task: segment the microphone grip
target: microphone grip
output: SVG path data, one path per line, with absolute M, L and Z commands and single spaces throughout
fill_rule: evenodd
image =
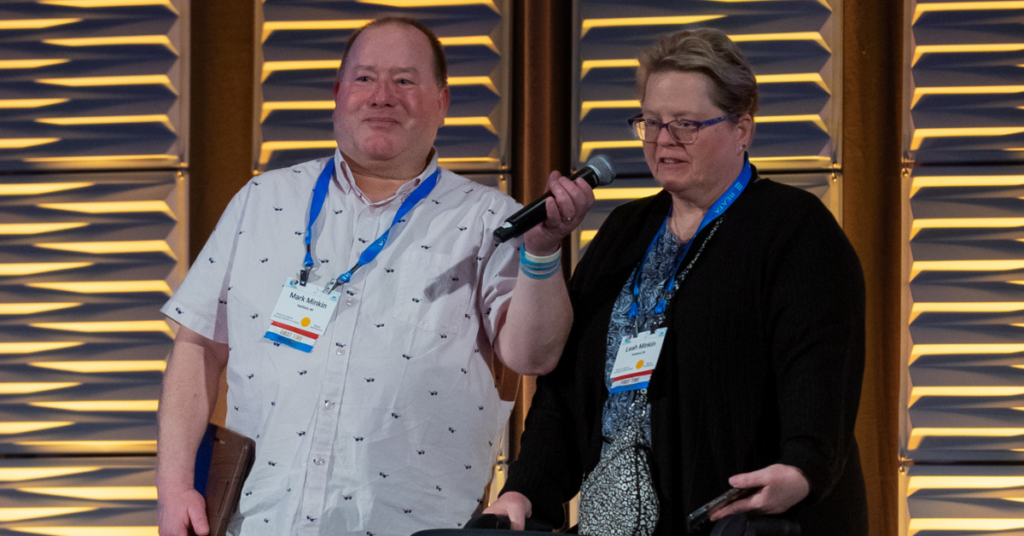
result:
M 543 222 L 547 219 L 546 205 L 546 199 L 553 196 L 549 191 L 542 196 L 520 210 L 508 218 L 505 223 L 494 231 L 494 239 L 500 244 L 510 239 L 521 235 L 531 228 Z

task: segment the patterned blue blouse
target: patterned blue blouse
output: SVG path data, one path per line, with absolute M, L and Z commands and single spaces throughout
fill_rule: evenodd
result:
M 664 288 L 680 249 L 685 246 L 665 225 L 643 266 L 638 304 L 639 318 L 639 331 L 647 331 L 657 327 L 653 316 L 644 314 L 654 308 Z M 627 335 L 632 335 L 633 327 L 628 315 L 633 298 L 633 286 L 636 274 L 635 268 L 615 302 L 608 329 L 605 374 L 606 388 L 611 389 L 611 375 L 621 340 Z M 609 395 L 603 410 L 602 434 L 605 439 L 602 454 L 629 421 L 630 411 L 644 411 L 639 407 L 631 407 L 638 391 L 624 391 Z M 643 422 L 643 445 L 650 449 L 650 409 L 649 404 Z

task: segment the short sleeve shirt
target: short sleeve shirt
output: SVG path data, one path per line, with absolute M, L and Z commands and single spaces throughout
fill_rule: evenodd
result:
M 256 462 L 245 484 L 231 532 L 244 535 L 316 534 L 407 535 L 421 529 L 460 526 L 479 505 L 495 459 L 495 448 L 513 404 L 500 399 L 490 370 L 496 357 L 491 347 L 518 274 L 517 243 L 495 245 L 491 234 L 518 206 L 510 197 L 442 169 L 435 189 L 392 229 L 386 247 L 372 263 L 359 269 L 344 288 L 332 322 L 309 354 L 263 338 L 283 283 L 299 274 L 305 253 L 304 238 L 313 187 L 328 158 L 256 176 L 234 197 L 185 280 L 162 310 L 168 317 L 206 337 L 229 345 L 227 427 L 257 441 Z M 312 252 L 315 264 L 309 283 L 322 285 L 351 268 L 364 249 L 390 226 L 401 201 L 437 168 L 436 157 L 418 177 L 404 184 L 392 198 L 371 204 L 356 187 L 339 151 L 335 154 L 335 171 L 324 206 L 313 228 Z

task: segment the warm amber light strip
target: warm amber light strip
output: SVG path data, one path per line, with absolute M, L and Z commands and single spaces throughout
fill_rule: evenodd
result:
M 910 278 L 911 282 L 921 271 L 981 271 L 985 272 L 998 271 L 1007 271 L 1018 270 L 1024 268 L 1024 260 L 946 260 L 944 261 L 916 261 L 912 263 Z
M 46 536 L 159 536 L 158 526 L 96 526 L 50 527 L 29 527 L 11 526 L 11 530 Z
M 329 100 L 323 101 L 278 101 L 264 102 L 262 106 L 261 119 L 261 124 L 273 111 L 284 110 L 333 110 L 336 102 Z
M 53 143 L 61 140 L 61 138 L 10 138 L 8 139 L 0 139 L 0 149 L 20 149 Z
M 4 303 L 0 302 L 0 315 L 28 315 L 80 306 L 81 302 L 71 302 L 29 303 Z
M 650 196 L 658 193 L 663 189 L 660 187 L 637 187 L 633 188 L 614 188 L 598 189 L 594 190 L 595 200 L 616 200 L 637 199 Z
M 32 406 L 80 412 L 155 412 L 158 408 L 158 400 L 87 400 L 85 401 L 68 401 L 34 402 L 28 403 Z
M 156 440 L 64 440 L 62 441 L 18 441 L 14 444 L 22 446 L 57 447 L 70 449 L 99 451 L 108 452 L 121 452 L 125 450 L 138 448 L 146 451 L 155 450 L 156 444 Z
M 325 20 L 303 21 L 268 21 L 263 23 L 262 38 L 262 42 L 265 42 L 274 31 L 281 30 L 352 30 L 360 28 L 371 22 L 371 19 L 355 19 L 351 20 Z
M 500 12 L 492 0 L 356 0 L 361 3 L 400 8 L 412 8 L 435 7 L 452 6 L 481 5 L 489 7 L 498 14 Z
M 69 59 L 25 59 L 21 60 L 0 60 L 0 69 L 32 69 L 55 65 L 66 63 L 70 61 Z
M 790 156 L 768 157 L 750 157 L 749 160 L 751 163 L 768 162 L 784 162 L 791 161 L 795 162 L 804 161 L 815 161 L 823 164 L 827 164 L 831 163 L 831 158 L 827 156 L 808 155 L 806 156 Z
M 497 135 L 497 131 L 489 118 L 485 116 L 480 116 L 478 117 L 446 117 L 444 121 L 444 126 L 478 126 L 483 127 Z
M 157 371 L 162 373 L 166 368 L 166 360 L 134 360 L 132 361 L 75 361 L 53 362 L 35 362 L 29 363 L 30 366 L 49 369 L 81 373 L 139 372 Z
M 1004 94 L 1024 92 L 1024 86 L 969 86 L 965 87 L 915 87 L 911 105 L 912 109 L 923 96 L 935 94 L 954 95 L 979 94 Z
M 482 85 L 486 87 L 496 94 L 500 93 L 489 76 L 476 76 L 454 77 L 448 77 L 448 86 Z
M 0 264 L 0 276 L 6 276 L 29 275 L 72 269 L 90 266 L 94 263 L 86 263 L 80 262 L 78 263 L 10 263 Z
M 951 187 L 974 186 L 1015 186 L 1024 185 L 1024 175 L 993 175 L 991 176 L 979 175 L 973 176 L 922 176 L 914 177 L 911 184 L 910 197 L 913 197 L 921 188 L 930 187 Z
M 160 5 L 168 7 L 175 13 L 177 12 L 169 0 L 37 0 L 41 4 L 46 4 L 63 6 L 67 7 L 88 8 L 117 7 L 152 5 Z
M 1024 344 L 916 344 L 912 346 L 908 363 L 912 364 L 920 357 L 926 355 L 957 355 L 961 354 L 965 355 L 976 354 L 983 355 L 1006 354 L 1024 352 Z
M 0 468 L 0 482 L 25 481 L 58 477 L 97 471 L 101 467 L 79 467 L 69 466 L 67 467 L 34 467 Z
M 930 396 L 938 397 L 942 396 L 949 397 L 997 397 L 1016 396 L 1024 394 L 1024 387 L 1014 386 L 915 386 L 911 388 L 911 393 L 908 402 L 908 408 L 913 406 L 921 397 Z
M 52 243 L 35 243 L 35 247 L 64 251 L 93 254 L 147 253 L 152 252 L 166 253 L 174 258 L 174 254 L 167 242 L 160 240 L 145 240 L 141 241 L 82 242 Z
M 53 382 L 49 383 L 39 382 L 0 382 L 0 395 L 17 394 L 27 394 L 47 391 L 67 388 L 82 385 L 78 382 Z
M 730 39 L 735 42 L 779 41 L 812 41 L 818 44 L 827 51 L 832 52 L 822 35 L 818 32 L 783 32 L 781 33 L 743 34 L 737 35 L 729 35 Z
M 1018 518 L 910 518 L 907 536 L 914 536 L 922 531 L 986 531 L 998 531 L 1024 528 L 1024 519 Z
M 639 67 L 639 59 L 634 59 L 625 58 L 621 59 L 586 60 L 581 63 L 581 69 L 580 80 L 584 79 L 591 70 L 597 68 L 635 68 Z
M 44 194 L 51 194 L 55 192 L 64 192 L 68 190 L 73 190 L 90 187 L 96 182 L 25 182 L 27 183 L 5 184 L 0 184 L 0 196 L 38 196 Z
M 596 235 L 598 231 L 596 230 L 581 230 L 580 235 L 580 248 L 585 247 Z
M 919 18 L 926 12 L 931 11 L 960 11 L 965 12 L 983 10 L 1001 10 L 1020 9 L 1024 8 L 1024 1 L 1015 0 L 1007 1 L 979 1 L 959 2 L 937 3 L 928 3 L 916 2 L 915 9 L 912 20 L 912 24 L 916 23 Z
M 499 159 L 491 157 L 447 157 L 449 158 L 439 157 L 438 160 L 439 163 L 494 163 L 499 161 Z
M 49 323 L 34 323 L 29 325 L 36 328 L 67 331 L 86 333 L 142 332 L 161 332 L 173 337 L 173 333 L 166 322 L 162 320 L 151 320 L 147 321 L 120 321 L 98 322 L 71 322 Z
M 912 305 L 910 320 L 910 324 L 922 313 L 936 312 L 949 313 L 991 313 L 1010 312 L 1024 310 L 1024 302 L 917 302 Z
M 908 482 L 909 489 L 913 491 L 925 489 L 993 489 L 1019 487 L 1024 486 L 1024 476 L 968 476 L 910 476 Z
M 118 293 L 141 292 L 160 292 L 170 296 L 172 292 L 168 284 L 162 280 L 144 280 L 142 281 L 108 281 L 33 283 L 26 284 L 30 287 L 61 291 L 90 294 L 95 293 Z
M 66 126 L 77 125 L 120 124 L 151 123 L 160 123 L 166 126 L 169 130 L 175 131 L 169 116 L 161 114 L 154 114 L 150 115 L 116 116 L 82 117 L 48 118 L 36 119 L 36 122 Z
M 1024 44 L 1018 43 L 1006 43 L 1004 44 L 960 44 L 938 45 L 920 45 L 915 48 L 911 66 L 914 66 L 924 54 L 933 53 L 961 53 L 984 52 L 1014 52 L 1024 50 Z
M 177 157 L 173 155 L 157 155 L 120 155 L 98 156 L 75 156 L 53 157 L 35 157 L 22 159 L 26 162 L 97 162 L 120 161 L 164 160 L 172 162 L 177 162 Z
M 580 121 L 587 116 L 592 109 L 625 109 L 640 108 L 642 103 L 638 100 L 609 100 L 607 101 L 583 101 L 581 104 L 581 110 Z
M 0 20 L 0 30 L 14 30 L 37 29 L 42 29 L 79 22 L 83 19 L 77 18 L 61 18 L 59 19 L 27 19 L 5 20 Z
M 266 81 L 269 76 L 276 71 L 319 69 L 336 71 L 340 65 L 340 59 L 338 60 L 307 60 L 285 61 L 267 61 L 263 63 L 262 70 L 261 81 Z
M 814 83 L 823 89 L 830 93 L 830 91 L 820 73 L 789 73 L 787 74 L 763 75 L 756 75 L 756 81 L 758 84 L 781 83 L 803 83 L 807 82 Z
M 0 522 L 8 522 L 59 516 L 96 510 L 96 507 L 20 507 L 14 508 L 0 507 Z
M 169 38 L 165 35 L 140 35 L 138 36 L 119 36 L 97 37 L 77 38 L 49 39 L 43 40 L 44 43 L 58 46 L 73 47 L 106 46 L 147 45 L 154 45 L 163 46 L 175 53 L 177 52 Z
M 0 235 L 32 235 L 43 234 L 60 231 L 84 227 L 90 224 L 82 222 L 69 222 L 67 223 L 31 223 L 9 224 L 0 224 Z
M 38 108 L 67 102 L 71 99 L 61 98 L 49 98 L 47 99 L 0 99 L 0 109 L 11 109 L 34 108 Z
M 974 137 L 997 136 L 1006 136 L 1024 133 L 1024 128 L 1016 127 L 976 127 L 972 128 L 921 128 L 915 129 L 913 135 L 910 146 L 910 150 L 918 150 L 922 144 L 925 138 L 946 137 Z
M 67 426 L 75 423 L 74 422 L 42 421 L 38 422 L 26 421 L 6 421 L 0 423 L 0 435 L 9 435 L 26 433 Z M 3 477 L 0 477 L 0 481 L 2 481 Z
M 643 147 L 643 141 L 638 140 L 618 140 L 606 141 L 584 142 L 581 145 L 581 152 L 580 159 L 584 161 L 588 160 L 592 152 L 596 150 L 609 149 L 634 148 L 638 149 Z
M 828 129 L 820 115 L 814 114 L 806 114 L 804 115 L 791 115 L 769 116 L 754 116 L 755 123 L 777 123 L 800 122 L 811 122 L 827 133 Z
M 120 213 L 155 212 L 162 212 L 173 216 L 171 209 L 164 201 L 122 201 L 120 202 L 100 202 L 78 203 L 53 203 L 39 204 L 39 208 L 95 214 Z
M 279 150 L 314 149 L 332 149 L 338 146 L 336 140 L 309 140 L 307 141 L 271 141 L 262 143 L 260 153 L 259 164 L 264 165 L 268 163 L 273 152 Z
M 617 18 L 583 19 L 582 24 L 581 37 L 585 36 L 588 31 L 593 28 L 604 27 L 641 26 L 672 25 L 681 25 L 690 24 L 723 18 L 726 15 L 702 15 L 700 16 L 675 16 L 653 17 Z
M 97 500 L 157 500 L 156 486 L 97 486 L 95 487 L 43 487 L 17 488 L 20 492 L 64 497 Z
M 22 343 L 0 343 L 0 355 L 7 354 L 26 354 L 43 352 L 47 351 L 65 349 L 79 346 L 85 344 L 82 342 L 24 342 Z
M 945 428 L 923 427 L 916 427 L 911 430 L 911 434 L 908 443 L 908 449 L 918 449 L 924 437 L 1011 437 L 1024 435 L 1024 428 Z
M 476 36 L 462 36 L 440 37 L 438 39 L 442 46 L 484 46 L 497 53 L 500 52 L 490 36 L 484 35 Z
M 35 81 L 39 83 L 69 87 L 93 87 L 139 85 L 160 85 L 168 87 L 172 92 L 176 90 L 167 75 L 130 75 L 126 76 L 88 77 L 40 79 Z

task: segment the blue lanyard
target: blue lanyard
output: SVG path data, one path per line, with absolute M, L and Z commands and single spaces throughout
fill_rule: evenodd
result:
M 727 210 L 748 184 L 752 175 L 750 164 L 747 160 L 738 177 L 728 189 L 720 196 L 706 213 L 693 236 L 694 239 L 704 228 Z M 636 271 L 633 288 L 633 299 L 629 313 L 629 320 L 637 318 L 641 279 L 644 265 L 648 256 L 664 232 L 672 212 L 671 207 L 669 212 L 662 224 L 659 231 L 649 245 Z M 677 257 L 667 282 L 663 293 L 653 311 L 656 314 L 663 314 L 667 307 L 666 296 L 671 296 L 675 290 L 676 280 L 675 276 L 694 241 L 692 238 Z
M 328 283 L 324 289 L 329 293 L 340 283 L 349 283 L 353 275 L 359 268 L 372 262 L 384 248 L 388 240 L 390 231 L 422 200 L 428 196 L 436 185 L 440 172 L 439 167 L 415 189 L 409 195 L 402 203 L 387 230 L 364 250 L 353 267 Z M 300 275 L 300 282 L 303 286 L 307 283 L 309 273 L 314 265 L 311 254 L 312 228 L 322 209 L 328 189 L 329 183 L 334 171 L 334 159 L 331 158 L 317 180 L 310 207 L 309 220 L 304 240 L 306 248 L 304 267 Z

